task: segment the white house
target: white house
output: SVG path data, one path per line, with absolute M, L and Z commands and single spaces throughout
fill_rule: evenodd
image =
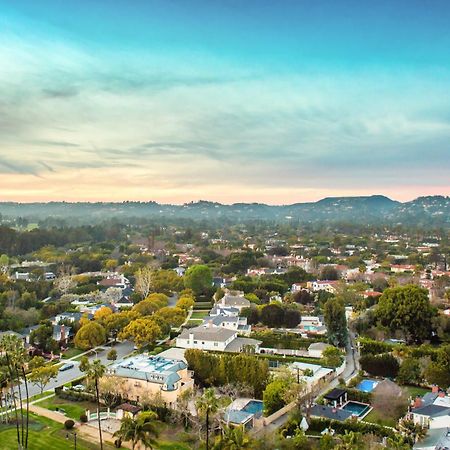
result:
M 325 291 L 331 293 L 336 293 L 337 287 L 337 286 L 339 282 L 335 280 L 316 280 L 318 281 L 307 282 L 307 288 L 313 291 L 314 292 Z
M 220 327 L 236 331 L 240 334 L 250 335 L 251 330 L 251 326 L 247 324 L 247 318 L 245 317 L 234 316 L 222 315 L 217 315 L 213 316 L 210 316 L 204 319 L 203 325 L 205 326 Z
M 204 326 L 194 327 L 195 328 L 183 329 L 183 330 L 176 340 L 176 347 L 196 349 L 207 350 L 225 351 L 226 347 L 235 339 L 237 338 L 237 331 L 228 329 L 221 327 Z
M 250 307 L 251 304 L 249 300 L 248 300 L 242 296 L 235 296 L 227 294 L 217 303 L 217 306 L 222 307 L 232 307 L 237 309 L 240 311 L 244 308 Z

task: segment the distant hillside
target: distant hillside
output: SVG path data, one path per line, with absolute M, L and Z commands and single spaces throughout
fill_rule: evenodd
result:
M 46 203 L 20 203 L 6 202 L 0 203 L 0 214 L 5 218 L 14 218 L 21 217 L 37 221 L 49 218 L 65 220 L 76 217 L 78 222 L 91 223 L 114 217 L 121 221 L 126 221 L 131 218 L 187 218 L 197 220 L 219 220 L 224 218 L 236 221 L 263 220 L 334 223 L 332 222 L 373 223 L 383 224 L 397 223 L 426 226 L 450 226 L 450 197 L 439 196 L 421 197 L 409 202 L 401 203 L 380 195 L 361 197 L 329 197 L 316 202 L 274 206 L 257 203 L 239 203 L 228 205 L 205 201 L 193 202 L 182 205 L 159 204 L 155 202 L 83 203 L 52 202 Z

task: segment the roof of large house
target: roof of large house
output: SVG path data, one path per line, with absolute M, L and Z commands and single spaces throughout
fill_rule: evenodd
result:
M 225 342 L 236 334 L 236 331 L 228 329 L 221 327 L 217 327 L 200 326 L 196 327 L 187 329 L 185 328 L 178 337 L 182 339 L 189 339 L 190 335 L 193 333 L 194 339 L 198 340 L 211 341 L 220 341 Z
M 212 323 L 213 324 L 217 326 L 219 326 L 223 323 L 225 322 L 230 323 L 236 323 L 239 321 L 239 317 L 235 316 L 230 316 L 218 315 L 216 316 L 210 317 L 206 317 L 204 320 L 204 324 Z
M 188 367 L 186 363 L 180 360 L 169 359 L 158 356 L 149 356 L 145 354 L 130 357 L 112 365 L 110 369 L 116 376 L 127 378 L 139 379 L 160 384 L 172 385 L 181 379 L 177 372 Z
M 450 417 L 450 408 L 448 407 L 438 405 L 431 404 L 417 408 L 415 408 L 411 411 L 415 414 L 432 417 L 435 417 L 449 415 Z
M 250 305 L 250 301 L 243 297 L 239 296 L 225 295 L 220 301 L 221 305 L 232 306 L 238 306 L 249 307 Z
M 321 417 L 340 421 L 344 421 L 352 417 L 352 413 L 349 411 L 337 408 L 330 407 L 330 406 L 321 405 L 315 404 L 311 409 L 311 416 Z

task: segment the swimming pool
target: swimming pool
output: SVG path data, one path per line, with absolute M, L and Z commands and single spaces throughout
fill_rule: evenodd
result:
M 367 379 L 363 379 L 356 387 L 357 389 L 363 392 L 368 392 L 366 393 L 372 392 L 375 387 L 377 386 L 378 382 L 374 380 Z
M 354 415 L 358 417 L 361 417 L 367 414 L 367 413 L 371 408 L 371 406 L 367 404 L 353 401 L 348 401 L 342 408 L 342 409 L 350 412 Z
M 242 410 L 243 411 L 254 414 L 257 417 L 262 415 L 263 411 L 263 401 L 251 400 L 245 406 Z

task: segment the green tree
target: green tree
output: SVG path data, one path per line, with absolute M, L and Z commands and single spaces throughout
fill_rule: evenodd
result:
M 137 347 L 143 347 L 144 345 L 151 344 L 155 342 L 157 338 L 161 337 L 162 332 L 160 327 L 153 318 L 140 318 L 130 322 L 122 331 L 118 336 L 122 339 L 132 339 Z
M 408 342 L 422 342 L 427 339 L 431 338 L 432 332 L 433 320 L 437 313 L 434 307 L 430 304 L 427 291 L 415 285 L 407 285 L 386 289 L 380 298 L 375 310 L 375 314 L 380 324 L 390 329 L 392 333 L 400 330 Z
M 113 349 L 112 349 L 108 352 L 107 356 L 107 360 L 111 361 L 115 361 L 117 358 L 117 350 Z
M 76 347 L 83 350 L 87 350 L 95 347 L 102 344 L 106 342 L 106 333 L 104 328 L 98 323 L 94 322 L 90 322 L 81 327 L 75 336 L 74 341 Z
M 212 275 L 211 271 L 209 267 L 205 265 L 192 265 L 186 272 L 184 279 L 184 284 L 186 288 L 192 289 L 195 295 L 198 296 L 206 294 L 210 292 L 212 288 Z
M 220 407 L 220 399 L 217 397 L 213 388 L 206 389 L 201 397 L 197 399 L 196 404 L 197 409 L 200 415 L 203 415 L 205 418 L 206 434 L 206 450 L 209 450 L 210 446 L 209 445 L 210 421 L 213 416 L 217 413 Z
M 331 367 L 335 368 L 340 366 L 342 364 L 343 360 L 343 355 L 341 351 L 337 348 L 333 346 L 328 346 L 322 353 L 322 357 L 325 365 Z
M 266 415 L 269 415 L 277 411 L 286 405 L 285 395 L 289 388 L 289 383 L 285 380 L 280 378 L 276 378 L 266 386 L 263 395 L 264 410 Z
M 43 393 L 45 387 L 52 379 L 56 379 L 58 372 L 58 366 L 45 365 L 44 366 L 36 368 L 30 373 L 28 377 L 31 382 L 39 388 L 41 393 Z
M 37 329 L 33 330 L 30 335 L 30 343 L 44 352 L 48 353 L 57 351 L 58 347 L 57 343 L 53 338 L 53 326 L 48 320 L 40 325 Z
M 237 450 L 254 449 L 254 443 L 243 427 L 224 427 L 220 436 L 217 437 L 215 443 L 212 448 L 215 450 Z
M 402 384 L 419 384 L 422 380 L 422 368 L 419 360 L 413 357 L 404 359 L 400 367 L 397 377 L 397 381 Z
M 85 357 L 80 363 L 80 371 L 85 372 L 88 379 L 93 381 L 94 383 L 96 395 L 97 411 L 98 427 L 99 433 L 100 449 L 103 450 L 102 431 L 101 427 L 100 408 L 100 400 L 99 383 L 99 379 L 105 375 L 106 368 L 99 359 L 97 359 L 91 362 Z
M 347 344 L 348 336 L 347 320 L 345 314 L 345 307 L 343 301 L 336 297 L 328 299 L 324 306 L 324 318 L 327 329 L 329 343 L 337 347 L 343 347 Z
M 152 411 L 145 411 L 137 415 L 137 417 L 132 417 L 126 416 L 122 419 L 120 429 L 114 433 L 114 436 L 119 438 L 122 441 L 131 441 L 132 450 L 134 450 L 137 444 L 140 443 L 146 448 L 153 449 L 157 444 L 157 438 L 159 434 L 158 429 L 158 417 L 156 413 Z

